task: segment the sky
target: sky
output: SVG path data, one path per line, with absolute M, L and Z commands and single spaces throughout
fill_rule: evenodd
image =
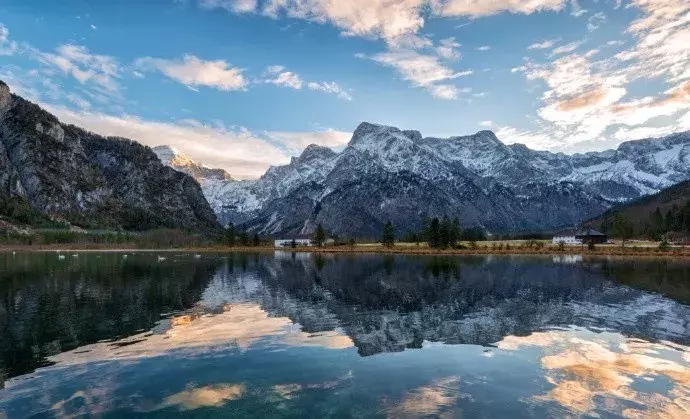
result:
M 490 129 L 506 144 L 521 143 L 535 149 L 572 153 L 610 149 L 625 141 L 690 130 L 690 1 L 684 0 L 92 0 L 0 0 L 0 77 L 14 92 L 41 105 L 65 121 L 105 135 L 125 136 L 150 146 L 172 145 L 207 166 L 224 168 L 239 180 L 260 177 L 270 165 L 285 164 L 312 142 L 338 150 L 346 145 L 358 124 L 365 121 L 421 131 L 424 136 L 449 137 Z

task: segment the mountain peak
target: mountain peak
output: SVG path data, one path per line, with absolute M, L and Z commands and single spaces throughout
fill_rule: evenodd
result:
M 162 163 L 177 170 L 190 175 L 200 182 L 205 179 L 214 179 L 228 181 L 233 181 L 231 175 L 222 169 L 213 169 L 198 164 L 188 156 L 173 146 L 165 145 L 152 148 L 154 152 L 158 157 Z

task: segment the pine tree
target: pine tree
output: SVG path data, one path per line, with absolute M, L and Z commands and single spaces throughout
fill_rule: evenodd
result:
M 435 218 L 430 222 L 426 237 L 429 247 L 436 248 L 440 247 L 440 223 L 438 218 Z
M 383 231 L 382 238 L 381 243 L 382 241 L 383 246 L 390 248 L 394 246 L 395 242 L 395 231 L 392 222 L 388 221 L 385 226 Z
M 686 203 L 683 213 L 683 223 L 684 227 L 683 229 L 686 233 L 690 234 L 690 201 Z
M 650 237 L 655 240 L 658 240 L 664 232 L 664 218 L 662 215 L 659 207 L 658 206 L 651 216 L 650 224 Z
M 314 234 L 313 239 L 314 244 L 319 247 L 323 247 L 324 244 L 326 240 L 326 232 L 322 225 L 318 224 L 317 228 Z
M 458 217 L 454 217 L 451 227 L 450 242 L 450 246 L 454 248 L 457 247 L 458 242 L 460 239 L 462 232 L 460 225 L 460 221 Z
M 237 233 L 234 224 L 230 223 L 226 228 L 225 231 L 224 238 L 223 240 L 225 245 L 232 247 L 236 246 L 237 240 Z
M 625 245 L 625 241 L 633 237 L 634 233 L 634 230 L 632 225 L 626 217 L 620 213 L 617 213 L 614 217 L 612 225 L 612 228 L 614 236 L 620 238 L 622 242 L 622 247 L 626 246 Z
M 444 216 L 443 220 L 442 220 L 440 225 L 439 242 L 439 247 L 444 249 L 448 247 L 450 243 L 450 237 L 451 223 L 447 216 Z

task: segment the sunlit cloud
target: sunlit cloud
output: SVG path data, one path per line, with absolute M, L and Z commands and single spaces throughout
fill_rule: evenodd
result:
M 203 86 L 225 91 L 242 90 L 249 84 L 242 69 L 236 67 L 232 67 L 229 63 L 223 60 L 215 60 L 205 61 L 193 55 L 186 55 L 181 59 L 170 60 L 158 58 L 146 57 L 137 59 L 134 65 L 143 71 L 159 71 L 168 77 L 181 83 L 188 86 Z

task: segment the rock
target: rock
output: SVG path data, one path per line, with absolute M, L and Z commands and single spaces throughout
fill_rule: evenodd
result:
M 106 138 L 71 125 L 64 125 L 54 116 L 34 104 L 15 95 L 0 122 L 0 197 L 23 196 L 31 206 L 50 216 L 57 216 L 79 226 L 90 228 L 123 228 L 133 230 L 142 230 L 160 228 L 176 228 L 201 231 L 214 231 L 219 227 L 215 215 L 203 195 L 201 188 L 193 178 L 163 165 L 151 149 L 133 141 L 120 138 Z M 7 87 L 3 82 L 0 86 L 0 103 L 6 103 Z

